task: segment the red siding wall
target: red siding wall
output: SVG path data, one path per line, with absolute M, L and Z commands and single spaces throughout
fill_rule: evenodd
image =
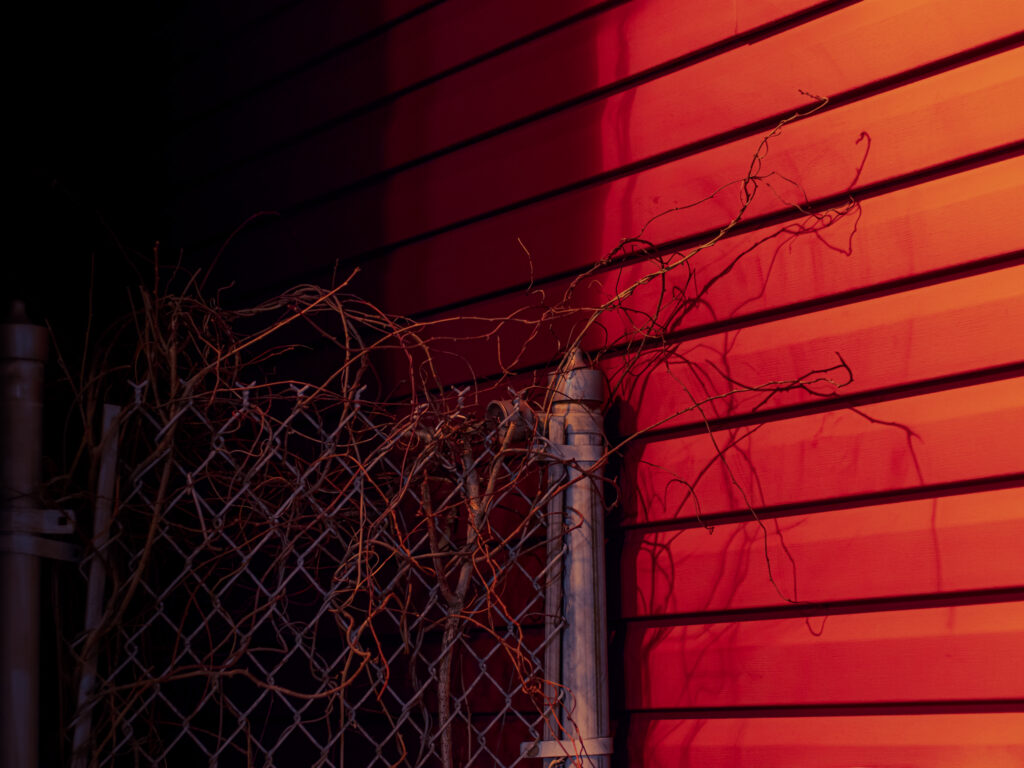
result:
M 424 317 L 498 316 L 543 302 L 528 286 L 559 296 L 570 280 L 661 211 L 699 199 L 743 175 L 762 136 L 781 119 L 828 96 L 828 106 L 789 124 L 771 143 L 764 170 L 776 172 L 775 191 L 757 196 L 742 227 L 693 262 L 698 284 L 759 241 L 648 357 L 649 367 L 623 370 L 622 350 L 606 350 L 601 362 L 621 394 L 609 429 L 621 438 L 644 431 L 624 455 L 622 504 L 611 523 L 614 690 L 618 759 L 631 766 L 1007 766 L 1024 764 L 1024 556 L 1024 78 L 1024 6 L 1017 0 L 863 0 L 854 3 L 799 0 L 572 2 L 389 2 L 339 11 L 333 3 L 307 0 L 244 14 L 180 67 L 177 94 L 180 124 L 174 152 L 179 236 L 195 260 L 209 259 L 242 220 L 265 211 L 223 250 L 219 267 L 254 293 L 360 266 L 359 289 L 394 312 Z M 660 219 L 644 235 L 658 245 L 697 243 L 735 214 L 735 194 Z M 797 388 L 765 403 L 731 383 L 788 380 L 835 364 L 838 354 L 850 365 L 854 380 L 827 399 Z M 499 357 L 493 341 L 450 344 L 464 359 L 441 370 L 449 385 L 493 374 L 522 340 L 508 331 Z M 860 209 L 818 236 L 770 236 L 804 219 L 792 202 L 819 210 L 852 198 Z M 559 351 L 550 334 L 531 339 L 517 365 L 539 370 Z M 606 298 L 621 275 L 609 271 L 583 287 L 581 302 Z M 640 291 L 631 302 L 649 310 L 655 293 Z M 694 394 L 714 399 L 701 411 L 687 410 Z M 580 319 L 568 317 L 554 331 L 563 339 Z M 626 278 L 651 266 L 627 263 Z M 674 478 L 698 481 L 694 495 Z

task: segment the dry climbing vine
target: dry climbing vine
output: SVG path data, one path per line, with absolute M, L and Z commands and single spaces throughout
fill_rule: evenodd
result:
M 346 292 L 352 276 L 330 288 L 302 285 L 248 310 L 228 310 L 202 292 L 198 277 L 174 291 L 158 280 L 136 294 L 136 310 L 103 347 L 131 350 L 123 364 L 97 354 L 90 374 L 75 379 L 87 439 L 76 460 L 97 464 L 105 446 L 115 439 L 119 456 L 111 517 L 96 533 L 92 556 L 101 560 L 107 588 L 101 619 L 73 645 L 79 665 L 96 665 L 97 678 L 74 716 L 90 727 L 80 753 L 91 765 L 340 764 L 345 756 L 367 766 L 516 764 L 519 741 L 537 738 L 545 725 L 558 731 L 556 699 L 543 684 L 544 600 L 549 502 L 561 489 L 543 482 L 555 457 L 542 430 L 551 400 L 543 383 L 522 373 L 529 361 L 517 354 L 492 376 L 453 388 L 437 365 L 437 350 L 459 341 L 454 321 L 395 317 Z M 684 250 L 665 250 L 639 232 L 579 275 L 538 313 L 489 318 L 476 340 L 499 342 L 512 332 L 522 350 L 555 327 L 562 336 L 542 370 L 563 368 L 572 351 L 585 346 L 596 363 L 615 358 L 610 397 L 667 360 L 660 351 L 691 312 L 712 301 L 712 291 L 748 254 L 786 238 L 815 237 L 858 211 L 854 202 L 827 211 L 796 207 L 796 216 L 698 280 L 694 265 L 744 226 L 754 198 L 779 178 L 764 169 L 769 143 L 788 120 L 764 137 L 743 177 L 692 206 L 739 192 L 734 215 L 724 226 Z M 792 381 L 749 384 L 727 374 L 728 391 L 692 394 L 690 407 L 703 418 L 708 403 L 744 392 L 758 397 L 757 409 L 792 389 L 826 394 L 850 379 L 843 359 Z M 103 399 L 122 406 L 115 428 L 102 438 L 92 422 Z M 511 417 L 486 419 L 483 406 L 494 396 L 515 402 Z M 644 435 L 636 432 L 614 438 L 608 457 Z M 590 302 L 592 280 L 611 289 Z M 715 445 L 716 460 L 724 461 L 729 446 Z M 699 478 L 682 478 L 692 492 Z

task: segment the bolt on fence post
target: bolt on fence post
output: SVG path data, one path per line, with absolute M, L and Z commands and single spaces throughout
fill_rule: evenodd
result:
M 3 383 L 0 398 L 0 480 L 2 484 L 2 545 L 0 549 L 0 586 L 3 596 L 0 660 L 0 694 L 3 706 L 0 763 L 7 768 L 34 768 L 38 764 L 39 614 L 40 559 L 34 550 L 32 532 L 42 527 L 37 501 L 41 465 L 42 401 L 41 394 L 47 347 L 46 329 L 29 322 L 22 302 L 15 302 L 0 329 L 0 377 Z
M 559 721 L 564 728 L 563 739 L 523 745 L 523 755 L 545 758 L 545 766 L 562 765 L 583 768 L 606 768 L 611 748 L 608 694 L 603 492 L 599 470 L 593 469 L 605 452 L 600 405 L 603 399 L 603 380 L 600 372 L 587 366 L 582 354 L 576 349 L 561 371 L 551 376 L 552 405 L 547 438 L 562 462 L 550 473 L 551 482 L 560 482 L 566 487 L 554 509 L 565 511 L 558 524 L 565 527 L 564 555 L 560 569 L 553 567 L 547 595 L 548 611 L 560 602 L 565 622 L 559 650 L 557 641 L 552 642 L 546 655 L 546 677 L 557 678 L 564 690 Z M 562 547 L 549 547 L 549 558 Z M 578 760 L 565 756 L 580 755 Z

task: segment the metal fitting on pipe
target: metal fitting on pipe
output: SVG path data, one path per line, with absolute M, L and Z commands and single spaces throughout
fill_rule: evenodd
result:
M 2 544 L 0 548 L 0 589 L 3 595 L 0 634 L 0 697 L 3 706 L 0 763 L 7 768 L 35 768 L 38 763 L 39 582 L 40 576 L 39 547 L 35 534 L 49 527 L 37 502 L 40 477 L 42 438 L 42 390 L 44 365 L 47 354 L 47 334 L 45 329 L 30 322 L 22 302 L 15 302 L 0 328 L 0 441 L 0 485 L 2 489 Z
M 512 428 L 511 442 L 518 443 L 530 440 L 535 434 L 537 429 L 537 418 L 535 413 L 525 401 L 517 399 L 515 400 L 496 400 L 489 403 L 486 410 L 485 419 L 488 426 L 492 431 L 499 432 L 503 429 Z

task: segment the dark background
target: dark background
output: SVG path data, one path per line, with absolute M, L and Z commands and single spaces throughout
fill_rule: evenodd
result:
M 169 129 L 165 96 L 171 63 L 164 4 L 114 1 L 97 4 L 65 3 L 17 3 L 9 16 L 11 90 L 7 93 L 11 182 L 1 284 L 4 314 L 13 299 L 25 300 L 32 320 L 50 325 L 53 333 L 46 388 L 44 481 L 54 476 L 66 461 L 64 446 L 75 442 L 75 427 L 66 417 L 74 400 L 62 362 L 75 372 L 87 346 L 86 328 L 94 339 L 129 308 L 129 286 L 139 284 L 140 272 L 152 266 L 154 244 L 167 233 L 165 147 Z M 67 765 L 73 685 L 72 659 L 57 637 L 73 638 L 81 623 L 81 584 L 73 564 L 43 563 L 40 657 L 47 660 L 41 671 L 40 765 Z
M 131 3 L 119 0 L 97 4 L 51 3 L 18 3 L 8 30 L 18 53 L 13 69 L 10 126 L 14 128 L 12 201 L 2 283 L 5 304 L 15 296 L 26 300 L 33 320 L 50 322 L 59 336 L 69 344 L 90 314 L 90 286 L 92 311 L 104 319 L 112 317 L 125 305 L 125 286 L 135 282 L 134 274 L 148 262 L 154 243 L 166 234 L 164 146 L 169 129 L 165 96 L 171 63 L 166 7 L 160 2 Z

